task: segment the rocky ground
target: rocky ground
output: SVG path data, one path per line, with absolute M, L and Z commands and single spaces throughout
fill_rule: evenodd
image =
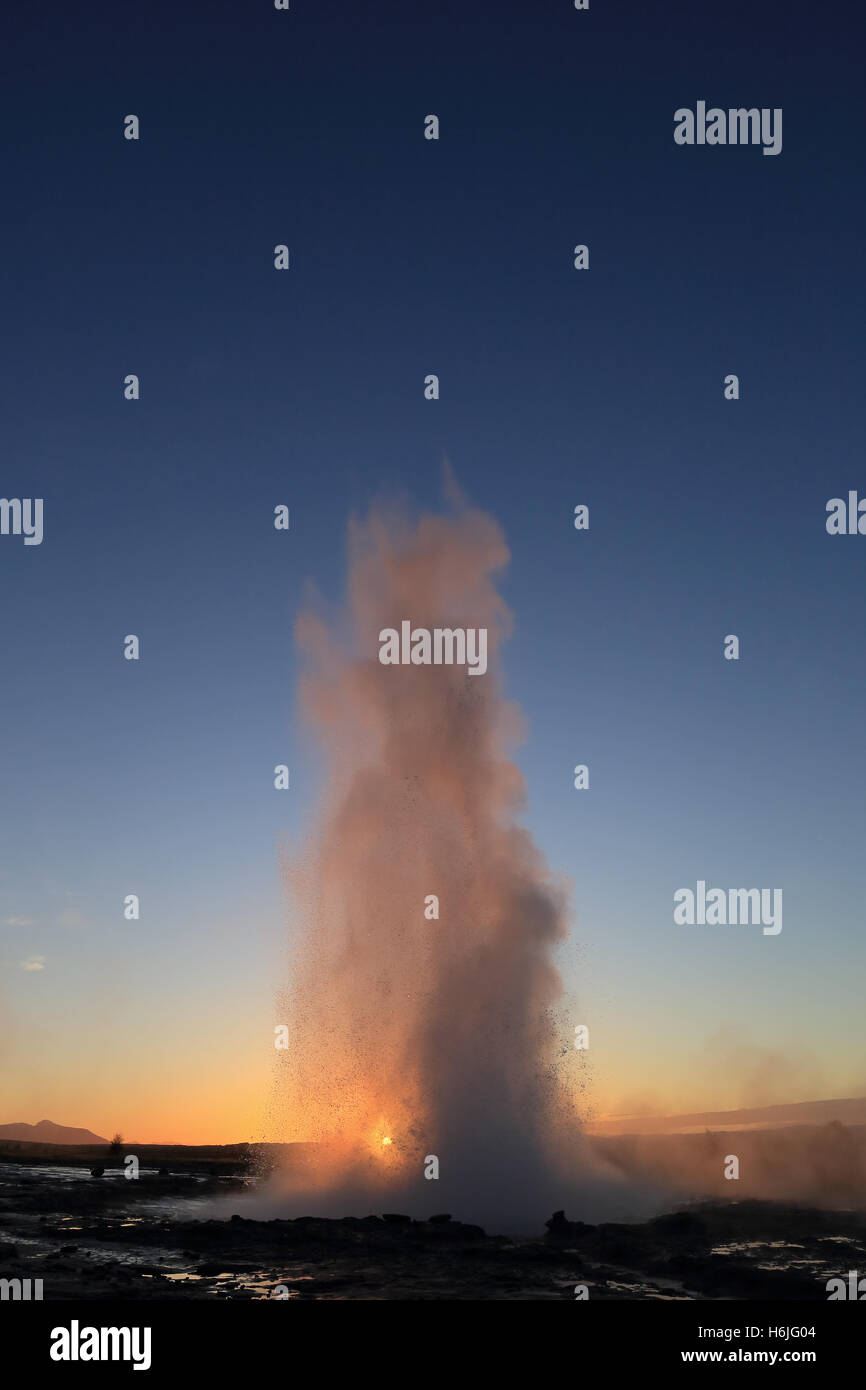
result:
M 43 1279 L 43 1299 L 251 1299 L 277 1297 L 300 1299 L 523 1300 L 574 1299 L 576 1285 L 585 1285 L 592 1299 L 726 1299 L 827 1300 L 826 1279 L 866 1268 L 866 1215 L 758 1201 L 706 1202 L 635 1225 L 570 1223 L 561 1212 L 540 1225 L 538 1238 L 514 1240 L 437 1215 L 421 1222 L 396 1213 L 345 1219 L 249 1220 L 231 1209 L 245 1189 L 246 1178 L 202 1172 L 143 1174 L 137 1182 L 124 1182 L 120 1173 L 91 1178 L 89 1171 L 29 1167 L 0 1164 L 0 1278 Z M 218 1198 L 227 1217 L 213 1220 L 213 1198 Z

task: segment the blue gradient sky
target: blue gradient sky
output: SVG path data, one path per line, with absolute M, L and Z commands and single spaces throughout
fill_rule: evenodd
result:
M 45 498 L 45 543 L 0 536 L 3 698 L 0 878 L 0 1120 L 51 1118 L 142 1139 L 242 1140 L 266 1130 L 275 992 L 283 983 L 285 921 L 277 845 L 300 831 L 315 796 L 315 769 L 295 718 L 292 626 L 308 580 L 340 597 L 347 516 L 400 492 L 419 508 L 440 505 L 443 454 L 472 500 L 502 522 L 514 556 L 503 587 L 516 619 L 506 658 L 508 689 L 527 714 L 528 821 L 554 868 L 573 878 L 576 926 L 560 957 L 579 1020 L 591 1024 L 595 1108 L 694 1109 L 864 1091 L 864 538 L 826 535 L 825 502 L 866 484 L 863 465 L 862 18 L 851 4 L 614 5 L 447 3 L 217 4 L 181 6 L 42 6 L 14 17 L 4 84 L 5 128 L 15 136 L 6 165 L 2 495 Z M 672 893 L 701 877 L 712 885 L 783 888 L 784 929 L 674 927 Z M 784 151 L 675 146 L 673 112 L 696 103 L 784 108 Z M 122 898 L 141 894 L 142 923 L 123 922 Z M 274 763 L 292 765 L 292 791 L 273 791 Z M 591 791 L 572 790 L 574 763 L 590 764 Z M 142 661 L 121 659 L 127 632 L 141 635 Z M 273 506 L 291 506 L 291 532 L 272 530 Z M 740 663 L 721 659 L 727 632 L 741 636 Z M 590 272 L 571 268 L 576 242 L 590 245 Z M 292 270 L 273 270 L 273 246 L 290 245 Z M 577 502 L 591 506 L 591 531 L 573 531 Z M 142 400 L 122 399 L 128 372 L 141 376 Z M 423 400 L 426 373 L 440 374 L 441 400 Z M 722 399 L 726 373 L 740 375 L 741 400 Z M 140 142 L 122 139 L 128 112 L 141 117 Z M 428 112 L 442 120 L 438 144 L 422 139 Z

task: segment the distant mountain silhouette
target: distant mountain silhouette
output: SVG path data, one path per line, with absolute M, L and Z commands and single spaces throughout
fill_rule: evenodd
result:
M 0 1125 L 0 1140 L 24 1141 L 50 1144 L 79 1145 L 108 1144 L 109 1141 L 86 1129 L 63 1126 L 47 1120 L 42 1120 L 37 1124 L 17 1123 Z
M 726 1130 L 779 1128 L 797 1125 L 820 1125 L 835 1121 L 847 1125 L 866 1126 L 866 1097 L 772 1105 L 729 1111 L 704 1112 L 666 1116 L 605 1116 L 587 1124 L 588 1130 L 597 1135 L 652 1134 L 701 1132 L 705 1129 Z

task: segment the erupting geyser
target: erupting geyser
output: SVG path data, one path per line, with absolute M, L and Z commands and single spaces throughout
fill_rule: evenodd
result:
M 555 1207 L 582 1205 L 605 1184 L 590 1168 L 566 1071 L 570 1062 L 567 1023 L 552 1014 L 561 986 L 550 952 L 567 930 L 567 894 L 518 820 L 525 785 L 508 752 L 520 734 L 520 717 L 501 691 L 500 651 L 511 617 L 492 581 L 510 557 L 496 521 L 456 500 L 452 514 L 411 520 L 379 510 L 350 527 L 348 609 L 331 623 L 308 611 L 298 621 L 297 636 L 307 662 L 301 690 L 302 711 L 326 755 L 327 780 L 316 828 L 286 870 L 299 937 L 286 1006 L 290 1040 L 280 1060 L 279 1097 L 287 1138 L 319 1141 L 308 1180 L 284 1175 L 283 1213 L 342 1215 L 397 1209 L 419 1217 L 438 1211 L 503 1228 L 536 1230 Z M 458 664 L 382 664 L 379 634 L 408 620 L 414 629 L 486 629 L 488 666 L 481 676 Z

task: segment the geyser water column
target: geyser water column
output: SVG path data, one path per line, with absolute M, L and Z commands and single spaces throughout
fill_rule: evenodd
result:
M 510 559 L 500 526 L 486 514 L 455 501 L 452 513 L 410 520 L 403 511 L 377 511 L 350 526 L 347 607 L 331 621 L 309 609 L 297 621 L 297 638 L 306 658 L 300 694 L 303 718 L 316 735 L 326 762 L 325 788 L 313 829 L 285 871 L 298 931 L 288 995 L 289 1045 L 280 1062 L 280 1100 L 288 1136 L 322 1144 L 310 1178 L 296 1194 L 305 1212 L 360 1215 L 398 1205 L 417 1216 L 445 1209 L 466 1220 L 519 1221 L 524 1212 L 535 1230 L 587 1167 L 573 1097 L 555 1062 L 567 1048 L 551 1012 L 561 988 L 550 951 L 567 930 L 567 899 L 518 816 L 524 803 L 524 782 L 509 754 L 522 728 L 517 710 L 503 698 L 500 650 L 512 619 L 493 581 Z M 485 629 L 488 669 L 474 676 L 460 664 L 382 664 L 379 635 L 408 619 L 414 628 Z M 424 914 L 435 894 L 439 917 Z

